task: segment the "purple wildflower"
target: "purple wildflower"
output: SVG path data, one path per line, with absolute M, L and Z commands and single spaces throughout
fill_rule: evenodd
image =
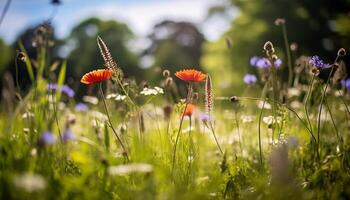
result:
M 256 67 L 260 68 L 262 69 L 271 67 L 271 65 L 270 61 L 266 58 L 260 58 L 256 63 Z
M 45 132 L 41 135 L 40 140 L 39 142 L 44 145 L 50 145 L 55 143 L 56 142 L 56 138 L 55 137 L 51 132 L 47 131 Z
M 61 88 L 61 92 L 65 93 L 68 97 L 74 97 L 75 93 L 74 90 L 72 90 L 69 86 L 65 85 L 62 85 Z
M 202 113 L 200 116 L 200 120 L 205 123 L 209 122 L 211 120 L 209 115 L 206 113 Z
M 69 97 L 74 97 L 75 94 L 74 90 L 72 90 L 69 86 L 65 85 L 62 85 L 60 90 L 61 92 L 66 94 Z M 49 85 L 48 83 L 47 90 L 51 92 L 52 92 L 57 90 L 58 86 L 58 85 L 54 83 L 50 83 Z
M 309 65 L 310 64 L 316 67 L 317 68 L 325 68 L 329 65 L 327 63 L 326 65 L 323 61 L 323 60 L 320 59 L 319 56 L 315 55 L 311 57 L 309 61 Z
M 243 77 L 245 78 L 243 79 L 246 84 L 251 85 L 255 84 L 257 81 L 257 77 L 255 75 L 251 74 L 247 74 Z
M 82 103 L 78 103 L 77 105 L 76 103 L 75 109 L 77 112 L 81 112 L 86 111 L 88 110 L 88 106 L 86 104 Z
M 282 64 L 282 60 L 278 58 L 279 59 L 275 60 L 274 64 L 276 68 L 282 67 L 281 66 Z
M 62 137 L 63 141 L 65 141 L 65 142 L 69 140 L 75 140 L 75 138 L 76 138 L 74 134 L 70 129 L 66 129 L 63 134 Z
M 255 56 L 254 56 L 250 58 L 250 65 L 252 66 L 256 66 L 257 63 L 259 59 L 259 57 Z

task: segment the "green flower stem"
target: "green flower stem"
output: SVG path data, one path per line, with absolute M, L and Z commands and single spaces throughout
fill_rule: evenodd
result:
M 103 100 L 104 107 L 107 115 L 109 127 L 111 128 L 117 139 L 123 150 L 123 154 L 128 161 L 129 161 L 129 159 L 127 151 L 120 137 L 113 126 L 110 116 L 105 99 L 105 98 L 102 87 L 102 83 L 99 84 L 99 89 L 101 97 Z
M 315 75 L 313 75 L 311 80 L 310 82 L 310 86 L 304 103 L 304 109 L 307 121 L 308 126 L 312 137 L 315 143 L 317 142 L 315 137 L 313 133 L 312 125 L 310 120 L 308 111 L 307 106 L 308 101 L 312 92 L 314 81 L 315 79 Z
M 173 153 L 172 164 L 172 175 L 173 173 L 175 164 L 176 154 L 177 146 L 180 134 L 182 128 L 183 120 L 185 116 L 185 113 L 191 98 L 192 94 L 192 84 L 193 83 L 189 82 L 188 92 L 187 94 L 185 107 L 182 114 L 180 121 L 179 127 L 175 141 Z

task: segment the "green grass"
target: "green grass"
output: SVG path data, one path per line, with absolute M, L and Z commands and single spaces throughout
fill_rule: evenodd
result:
M 192 117 L 191 130 L 188 116 L 184 120 L 175 157 L 174 169 L 172 169 L 174 145 L 184 107 L 183 103 L 176 104 L 169 102 L 170 91 L 165 87 L 165 94 L 159 94 L 155 97 L 143 96 L 130 87 L 121 89 L 119 79 L 114 86 L 120 93 L 127 92 L 131 96 L 123 101 L 106 100 L 111 117 L 111 123 L 126 145 L 129 160 L 126 159 L 104 113 L 104 106 L 101 98 L 97 105 L 89 104 L 89 110 L 81 112 L 75 111 L 76 102 L 64 94 L 47 91 L 46 73 L 43 62 L 41 68 L 33 81 L 33 85 L 27 93 L 16 91 L 22 94 L 23 98 L 19 100 L 15 112 L 1 112 L 0 127 L 2 131 L 0 137 L 0 199 L 346 199 L 350 197 L 350 180 L 349 113 L 344 109 L 349 103 L 349 96 L 335 96 L 336 87 L 330 86 L 331 92 L 327 94 L 320 129 L 320 139 L 315 143 L 311 136 L 303 106 L 296 107 L 291 104 L 296 101 L 303 102 L 307 94 L 307 90 L 302 90 L 300 95 L 290 97 L 283 103 L 273 103 L 270 98 L 266 101 L 272 108 L 266 105 L 259 125 L 259 118 L 261 110 L 256 103 L 262 99 L 241 97 L 233 105 L 227 97 L 216 99 L 212 122 L 220 145 L 224 151 L 224 155 L 219 151 L 211 131 L 200 120 L 200 110 L 204 110 L 201 97 L 197 100 L 198 110 Z M 308 107 L 311 129 L 317 134 L 317 116 L 322 94 L 319 81 L 312 91 Z M 40 139 L 45 131 L 51 131 L 57 139 L 55 144 L 46 144 Z M 69 128 L 76 136 L 74 140 L 63 141 L 58 138 Z M 169 104 L 174 108 L 169 121 L 164 114 L 162 108 Z M 275 116 L 281 119 L 279 123 L 266 124 L 267 116 Z M 62 66 L 58 86 L 62 85 L 66 67 L 65 62 Z M 241 117 L 252 116 L 252 121 L 244 123 Z M 261 140 L 262 152 L 259 152 L 259 126 L 261 130 Z M 202 87 L 197 87 L 195 92 L 203 94 Z M 33 113 L 28 117 L 23 117 L 23 113 Z M 302 87 L 310 87 L 302 83 Z M 306 72 L 305 78 L 310 78 Z

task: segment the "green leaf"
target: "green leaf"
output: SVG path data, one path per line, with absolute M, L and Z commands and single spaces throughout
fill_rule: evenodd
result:
M 60 89 L 63 84 L 64 84 L 66 72 L 66 61 L 64 61 L 61 66 L 61 68 L 58 76 L 57 87 L 56 93 L 57 101 L 58 102 L 60 101 L 61 95 Z
M 30 79 L 32 83 L 35 81 L 33 69 L 30 59 L 27 53 L 26 49 L 25 49 L 23 44 L 22 41 L 19 41 L 19 46 L 21 51 L 25 54 L 27 58 L 25 59 L 25 63 Z

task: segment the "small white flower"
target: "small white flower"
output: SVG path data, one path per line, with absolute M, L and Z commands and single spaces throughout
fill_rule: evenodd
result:
M 84 102 L 89 103 L 94 105 L 98 104 L 99 101 L 97 100 L 99 99 L 93 96 L 84 96 L 83 99 Z
M 126 99 L 126 95 L 117 94 L 115 98 L 116 101 L 122 101 Z
M 30 112 L 25 112 L 22 116 L 23 119 L 34 117 L 34 113 Z
M 109 99 L 116 98 L 117 94 L 113 93 L 109 94 L 106 96 L 106 99 Z
M 159 87 L 149 88 L 146 87 L 139 93 L 146 96 L 153 95 L 162 94 L 164 93 L 163 89 Z
M 277 117 L 277 120 L 274 120 L 276 119 L 272 116 L 266 116 L 268 117 L 263 117 L 263 122 L 268 125 L 271 125 L 277 123 L 275 122 L 280 123 L 281 123 L 282 119 L 281 117 Z
M 155 86 L 154 89 L 157 90 L 159 94 L 164 94 L 164 92 L 162 88 Z

